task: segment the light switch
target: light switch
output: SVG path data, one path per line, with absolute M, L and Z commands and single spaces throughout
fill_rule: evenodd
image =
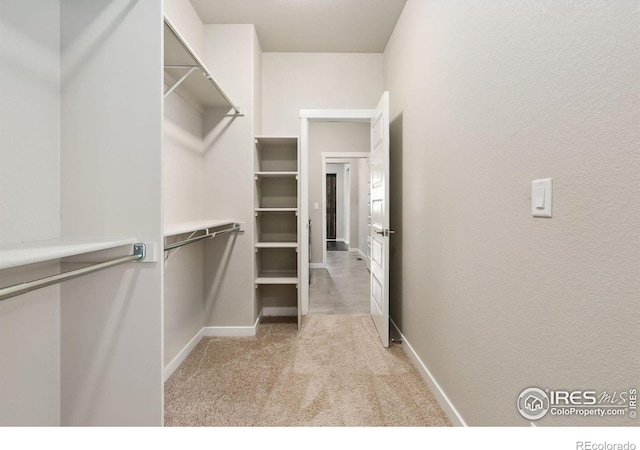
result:
M 314 210 L 319 210 L 320 208 L 320 206 L 318 202 L 315 202 L 314 205 Z
M 532 215 L 535 217 L 544 217 L 548 218 L 552 217 L 552 179 L 548 179 L 532 180 Z
M 535 190 L 535 206 L 537 210 L 539 210 L 544 209 L 545 199 L 545 188 L 543 187 L 537 187 Z

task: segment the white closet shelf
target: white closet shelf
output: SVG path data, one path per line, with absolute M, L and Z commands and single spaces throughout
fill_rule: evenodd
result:
M 206 108 L 229 108 L 234 110 L 234 115 L 242 115 L 240 109 L 227 95 L 186 41 L 169 20 L 165 16 L 164 21 L 164 59 L 165 79 L 171 87 L 165 93 L 165 97 L 178 87 L 189 92 L 191 97 L 196 99 Z
M 255 284 L 260 285 L 295 285 L 298 283 L 297 274 L 295 270 L 290 271 L 283 271 L 265 272 L 260 274 L 255 280 Z
M 31 264 L 55 260 L 68 257 L 135 244 L 138 241 L 134 238 L 113 238 L 109 239 L 85 238 L 58 238 L 55 239 L 36 241 L 10 245 L 0 246 L 0 269 L 6 269 Z
M 164 235 L 165 237 L 194 232 L 197 231 L 220 227 L 230 225 L 232 225 L 237 222 L 233 220 L 207 219 L 203 220 L 185 222 L 169 224 L 164 226 Z
M 257 212 L 297 212 L 299 208 L 265 208 L 259 207 L 261 208 L 255 208 L 256 213 Z
M 259 145 L 262 148 L 275 147 L 290 146 L 294 146 L 297 150 L 297 136 L 255 136 L 255 143 Z
M 256 249 L 257 248 L 296 248 L 298 247 L 297 242 L 259 242 L 255 244 Z
M 255 172 L 256 177 L 295 177 L 299 174 L 298 173 L 297 171 L 262 171 L 258 172 Z

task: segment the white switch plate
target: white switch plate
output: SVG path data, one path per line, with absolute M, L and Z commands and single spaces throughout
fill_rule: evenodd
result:
M 320 206 L 318 202 L 315 202 L 314 205 L 314 210 L 319 210 L 320 208 Z
M 533 217 L 537 217 L 552 218 L 552 178 L 547 179 L 532 180 L 532 213 Z

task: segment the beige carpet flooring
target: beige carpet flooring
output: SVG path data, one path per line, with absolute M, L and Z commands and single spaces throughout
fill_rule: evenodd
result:
M 228 338 L 204 338 L 165 384 L 165 426 L 449 426 L 450 423 L 399 343 L 385 350 L 380 344 L 371 319 L 368 315 L 317 315 L 304 316 L 301 332 L 292 321 L 272 319 L 261 324 L 256 337 Z

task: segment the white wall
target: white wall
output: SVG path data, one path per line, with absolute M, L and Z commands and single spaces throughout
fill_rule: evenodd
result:
M 393 244 L 391 314 L 468 425 L 530 425 L 516 412 L 515 401 L 523 388 L 623 390 L 636 386 L 640 369 L 639 350 L 640 234 L 640 150 L 640 58 L 639 11 L 636 2 L 618 1 L 564 2 L 538 1 L 461 2 L 408 0 L 385 53 L 385 85 L 391 94 L 391 175 Z M 531 180 L 553 177 L 553 219 L 531 218 Z M 636 423 L 624 418 L 546 417 L 539 425 L 620 425 Z
M 350 159 L 348 170 L 350 179 L 348 195 L 349 195 L 349 229 L 349 247 L 353 250 L 357 249 L 359 245 L 359 240 L 360 200 L 360 194 L 359 171 L 358 169 L 359 159 Z
M 0 58 L 2 65 L 0 78 L 0 246 L 57 237 L 60 233 L 60 47 L 59 3 L 49 1 L 25 2 L 16 0 L 0 2 Z M 60 286 L 52 286 L 41 290 L 0 302 L 0 426 L 14 425 L 46 426 L 59 425 L 60 419 Z M 25 268 L 0 271 L 0 286 L 4 287 L 59 272 L 59 263 L 30 265 Z
M 169 224 L 204 219 L 204 167 L 202 131 L 203 127 L 203 115 L 175 92 L 164 100 L 163 145 L 163 200 L 164 224 Z M 164 366 L 168 365 L 173 359 L 200 330 L 204 324 L 204 314 L 203 301 L 204 290 L 203 271 L 203 243 L 195 243 L 170 252 L 164 270 Z M 187 238 L 183 235 L 171 239 L 177 240 Z
M 163 208 L 165 225 L 175 223 L 204 219 L 204 143 L 203 138 L 204 114 L 178 89 L 164 99 L 163 140 Z M 195 243 L 170 252 L 164 270 L 164 367 L 168 365 L 204 326 L 204 243 Z M 204 28 L 201 21 L 189 3 L 174 0 L 165 2 L 165 14 L 198 56 L 202 56 Z M 187 238 L 183 235 L 170 239 L 177 240 Z
M 193 52 L 201 58 L 204 52 L 204 30 L 203 23 L 190 2 L 183 0 L 163 0 L 163 13 L 168 17 L 172 24 L 176 27 L 187 42 Z
M 383 56 L 379 54 L 294 53 L 264 53 L 262 68 L 262 96 L 263 134 L 300 136 L 299 109 L 350 109 L 373 108 L 377 104 L 384 89 L 383 74 Z M 312 263 L 322 263 L 322 222 L 321 211 L 312 209 L 315 202 L 321 204 L 322 188 L 322 152 L 369 152 L 369 133 L 368 124 L 340 123 L 311 123 L 309 129 L 309 209 L 312 222 Z
M 164 223 L 169 224 L 202 219 L 204 208 L 204 188 L 203 143 L 202 135 L 203 125 L 203 115 L 181 97 L 178 93 L 174 92 L 167 97 L 164 102 L 163 145 L 163 203 Z
M 3 62 L 3 69 L 0 73 L 0 139 L 0 245 L 58 237 L 60 232 L 60 144 L 60 105 L 59 16 L 59 4 L 41 0 L 33 4 L 31 8 L 25 7 L 21 1 L 3 1 L 0 7 L 0 52 Z
M 61 233 L 63 237 L 93 236 L 98 237 L 125 236 L 160 245 L 162 241 L 162 51 L 161 4 L 154 2 L 130 2 L 126 0 L 98 0 L 90 2 L 61 1 L 61 200 Z M 162 349 L 162 312 L 163 284 L 161 263 L 146 262 L 125 265 L 63 283 L 61 292 L 61 424 L 69 425 L 161 425 L 163 420 Z
M 358 179 L 358 247 L 362 255 L 369 257 L 368 242 L 368 229 L 369 201 L 370 195 L 368 159 L 360 158 L 357 163 Z
M 299 109 L 374 108 L 383 92 L 383 54 L 292 53 L 263 53 L 262 79 L 263 93 L 262 98 L 263 134 L 300 136 Z
M 144 242 L 161 242 L 160 170 L 161 102 L 161 65 L 160 4 L 105 1 L 84 2 L 61 1 L 2 2 L 0 18 L 2 66 L 1 94 L 0 203 L 0 243 L 15 243 L 60 237 L 135 237 Z M 159 263 L 140 263 L 113 268 L 5 301 L 0 306 L 0 352 L 4 367 L 0 372 L 0 423 L 16 425 L 162 425 L 161 332 L 162 277 Z M 2 271 L 0 285 L 40 278 L 72 267 L 68 262 L 52 262 Z M 122 71 L 120 64 L 137 67 L 132 73 Z
M 254 78 L 262 75 L 258 68 L 260 50 L 253 25 L 206 25 L 203 62 L 210 67 L 215 67 L 216 78 L 227 93 L 243 110 L 244 117 L 222 117 L 214 111 L 205 115 L 204 129 L 205 153 L 205 215 L 210 217 L 235 219 L 245 223 L 245 232 L 225 235 L 208 242 L 205 249 L 205 325 L 210 327 L 223 326 L 253 326 L 260 309 L 254 300 L 254 250 L 253 246 L 254 226 L 253 202 L 254 196 L 254 127 L 259 124 L 260 111 L 254 109 L 258 103 L 254 98 L 256 86 L 261 84 Z

